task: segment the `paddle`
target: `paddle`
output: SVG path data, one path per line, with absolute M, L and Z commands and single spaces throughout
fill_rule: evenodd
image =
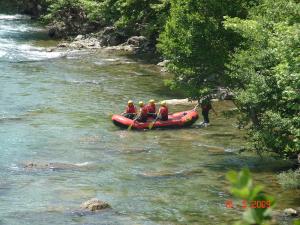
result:
M 133 125 L 134 125 L 135 121 L 140 117 L 138 115 L 133 121 L 129 127 L 128 126 L 128 130 L 131 130 Z
M 151 123 L 150 124 L 148 128 L 151 130 L 153 127 L 155 123 L 158 119 L 160 114 L 158 114 L 153 122 Z
M 197 104 L 193 109 L 193 111 L 197 111 L 195 110 L 199 107 L 199 103 L 197 103 Z

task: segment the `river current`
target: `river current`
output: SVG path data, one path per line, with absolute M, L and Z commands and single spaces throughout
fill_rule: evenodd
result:
M 289 164 L 285 162 L 269 159 L 263 159 L 251 154 L 238 154 L 237 150 L 244 145 L 243 133 L 236 129 L 235 119 L 224 118 L 221 111 L 235 107 L 229 102 L 216 103 L 215 107 L 220 116 L 211 115 L 212 125 L 204 129 L 199 127 L 200 120 L 191 129 L 140 132 L 120 130 L 111 123 L 111 115 L 122 111 L 128 99 L 148 101 L 151 97 L 157 100 L 178 98 L 164 87 L 163 80 L 170 75 L 161 73 L 159 68 L 146 62 L 121 53 L 102 50 L 96 51 L 47 51 L 47 47 L 53 46 L 55 42 L 48 39 L 45 31 L 25 16 L 0 14 L 0 225 L 83 224 L 228 224 L 242 211 L 238 209 L 227 209 L 224 202 L 232 197 L 228 194 L 228 184 L 225 180 L 225 173 L 230 169 L 239 169 L 246 166 L 254 173 L 255 181 L 265 185 L 266 190 L 277 197 L 278 208 L 297 206 L 300 194 L 282 189 L 277 182 L 275 175 Z M 112 208 L 96 214 L 82 214 L 78 211 L 81 203 L 95 197 L 108 202 Z M 170 106 L 171 111 L 187 109 L 191 106 Z M 29 163 L 38 164 L 33 168 L 23 168 Z

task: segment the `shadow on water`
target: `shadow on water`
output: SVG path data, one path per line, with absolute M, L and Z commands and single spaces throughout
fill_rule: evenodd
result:
M 252 171 L 255 172 L 279 172 L 290 169 L 291 167 L 295 166 L 295 163 L 291 161 L 276 159 L 277 158 L 264 157 L 249 155 L 245 155 L 238 153 L 234 153 L 230 152 L 232 153 L 225 153 L 223 158 L 218 157 L 215 162 L 215 164 L 206 165 L 205 167 L 211 170 L 217 171 L 232 170 L 239 170 L 242 168 L 248 168 Z

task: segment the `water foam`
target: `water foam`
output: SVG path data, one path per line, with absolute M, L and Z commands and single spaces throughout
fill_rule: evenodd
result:
M 31 17 L 26 15 L 16 14 L 17 15 L 12 15 L 0 14 L 0 20 L 27 20 L 31 19 Z

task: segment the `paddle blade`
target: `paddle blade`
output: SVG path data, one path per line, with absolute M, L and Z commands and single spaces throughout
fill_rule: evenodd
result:
M 153 128 L 154 124 L 154 122 L 151 123 L 151 125 L 150 123 L 148 128 L 151 130 Z
M 131 130 L 132 129 L 133 123 L 126 129 Z

